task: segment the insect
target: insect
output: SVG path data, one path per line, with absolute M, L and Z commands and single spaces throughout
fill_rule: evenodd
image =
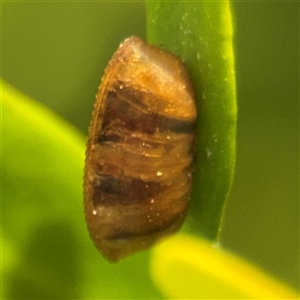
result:
M 187 72 L 181 60 L 172 54 L 149 44 L 136 37 L 130 37 L 123 42 L 114 54 L 106 69 L 97 94 L 88 136 L 84 177 L 84 206 L 87 225 L 94 244 L 109 261 L 116 261 L 128 255 L 147 249 L 165 236 L 172 234 L 179 229 L 185 218 L 190 193 L 196 118 L 196 109 L 192 86 Z

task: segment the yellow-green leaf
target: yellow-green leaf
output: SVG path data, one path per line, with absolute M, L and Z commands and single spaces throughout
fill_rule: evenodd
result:
M 151 270 L 153 279 L 164 294 L 170 299 L 298 299 L 299 296 L 292 290 L 279 281 L 270 277 L 254 266 L 235 256 L 223 250 L 216 245 L 212 245 L 202 239 L 197 239 L 186 236 L 178 236 L 168 240 L 156 248 L 153 255 L 151 266 Z
M 2 81 L 1 87 L 2 95 L 2 211 L 1 217 L 3 262 L 2 267 L 2 294 L 4 299 L 86 299 L 137 298 L 145 297 L 158 299 L 160 295 L 151 282 L 147 268 L 149 253 L 142 253 L 113 266 L 105 261 L 90 240 L 84 219 L 83 208 L 83 169 L 85 146 L 85 140 L 80 133 L 57 115 Z

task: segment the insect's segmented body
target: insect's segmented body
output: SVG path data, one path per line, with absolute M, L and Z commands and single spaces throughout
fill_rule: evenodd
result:
M 193 160 L 196 112 L 191 84 L 187 73 L 181 61 L 173 55 L 146 43 L 136 37 L 131 37 L 122 43 L 108 65 L 97 94 L 89 135 L 87 148 L 84 184 L 84 204 L 87 223 L 92 238 L 96 246 L 108 260 L 116 261 L 125 256 L 147 248 L 164 236 L 176 231 L 182 223 L 186 213 L 191 183 L 191 169 Z

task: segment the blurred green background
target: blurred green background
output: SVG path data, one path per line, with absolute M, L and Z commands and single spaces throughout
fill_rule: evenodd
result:
M 299 2 L 270 2 L 233 2 L 235 37 L 237 88 L 239 111 L 237 146 L 238 153 L 235 179 L 232 191 L 227 203 L 221 239 L 224 247 L 256 263 L 282 280 L 299 289 Z M 131 35 L 136 35 L 145 38 L 145 3 L 139 2 L 9 2 L 2 3 L 2 76 L 9 83 L 56 112 L 73 124 L 86 135 L 88 128 L 96 92 L 105 67 L 111 56 L 123 39 Z M 92 243 L 85 246 L 92 247 Z

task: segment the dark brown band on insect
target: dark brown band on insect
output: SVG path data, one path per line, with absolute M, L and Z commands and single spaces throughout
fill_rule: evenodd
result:
M 140 204 L 149 205 L 151 200 L 166 190 L 166 188 L 170 189 L 171 187 L 164 184 L 160 181 L 144 181 L 140 179 L 132 178 L 121 179 L 108 175 L 101 175 L 93 185 L 93 201 L 94 207 L 102 206 L 106 207 L 108 206 L 121 205 L 125 206 L 135 204 Z M 186 196 L 185 192 L 182 196 Z
M 105 130 L 110 127 L 112 122 L 115 126 L 124 127 L 132 131 L 144 132 L 148 134 L 153 134 L 156 132 L 170 131 L 176 133 L 190 133 L 195 131 L 196 125 L 195 120 L 191 121 L 172 118 L 143 109 L 138 106 L 134 106 L 132 103 L 132 94 L 129 94 L 127 99 L 125 90 L 131 90 L 124 87 L 119 94 L 114 91 L 109 91 L 108 95 L 107 106 L 104 115 L 101 134 L 98 138 L 98 141 L 103 141 L 106 139 L 105 134 Z M 157 101 L 164 101 L 158 98 Z
M 141 203 L 151 199 L 152 197 L 156 196 L 158 192 L 161 192 L 163 188 L 159 182 L 151 182 L 143 181 L 139 179 L 131 178 L 127 178 L 123 180 L 109 175 L 102 175 L 98 179 L 99 183 L 93 185 L 94 191 L 93 202 L 95 207 L 99 206 L 111 206 L 119 204 L 122 205 L 130 205 L 136 203 Z
M 177 214 L 173 216 L 169 219 L 165 220 L 161 223 L 152 227 L 146 228 L 146 230 L 131 231 L 121 230 L 115 234 L 107 236 L 104 238 L 107 240 L 113 241 L 127 239 L 131 239 L 142 236 L 147 237 L 145 236 L 150 236 L 156 233 L 165 231 L 166 230 L 174 225 L 174 224 L 179 223 L 178 226 L 180 226 L 182 222 L 186 212 L 186 208 L 179 214 Z

